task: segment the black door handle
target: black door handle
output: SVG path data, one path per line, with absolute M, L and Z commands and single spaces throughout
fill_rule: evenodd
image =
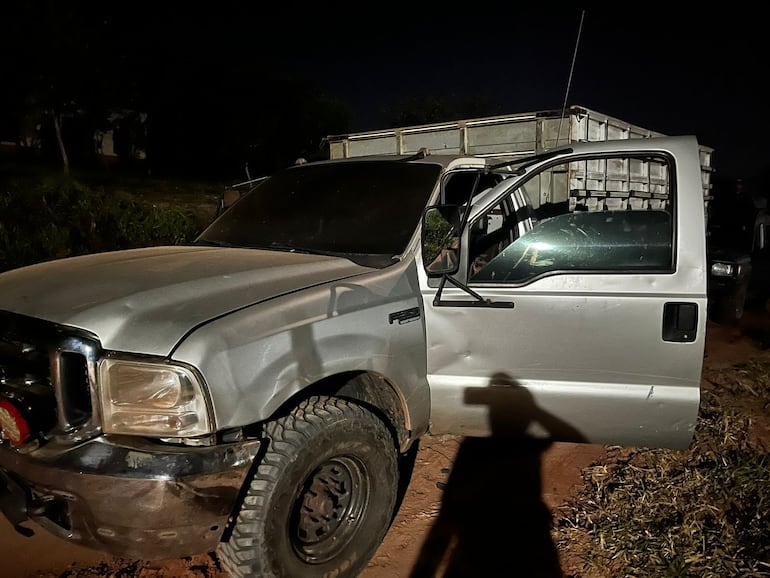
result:
M 698 307 L 697 303 L 679 302 L 664 303 L 662 330 L 662 337 L 664 341 L 675 342 L 691 342 L 695 341 L 697 335 L 698 313 Z

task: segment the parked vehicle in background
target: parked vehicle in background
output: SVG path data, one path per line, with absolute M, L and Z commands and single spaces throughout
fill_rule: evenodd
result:
M 709 234 L 709 251 L 712 261 L 712 275 L 710 279 L 709 295 L 712 302 L 712 318 L 722 323 L 734 323 L 740 320 L 746 307 L 764 308 L 770 295 L 770 214 L 767 209 L 767 198 L 758 191 L 753 191 L 740 179 L 717 181 L 711 211 Z M 722 274 L 714 275 L 716 269 Z
M 707 263 L 701 149 L 693 136 L 578 143 L 508 159 L 463 153 L 392 155 L 313 162 L 290 167 L 260 181 L 226 210 L 190 245 L 117 251 L 42 263 L 0 274 L 0 508 L 22 534 L 30 518 L 59 537 L 127 558 L 167 559 L 214 551 L 232 576 L 356 576 L 372 557 L 392 523 L 419 439 L 427 433 L 687 448 L 697 423 L 706 325 Z

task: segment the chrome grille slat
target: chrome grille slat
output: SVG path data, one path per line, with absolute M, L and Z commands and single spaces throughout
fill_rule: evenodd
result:
M 51 323 L 6 312 L 0 311 L 0 394 L 3 387 L 9 390 L 30 390 L 31 386 L 52 388 L 55 401 L 56 427 L 45 435 L 49 438 L 54 436 L 67 440 L 75 441 L 91 437 L 99 431 L 97 398 L 95 389 L 98 342 L 93 338 L 73 329 L 64 328 Z

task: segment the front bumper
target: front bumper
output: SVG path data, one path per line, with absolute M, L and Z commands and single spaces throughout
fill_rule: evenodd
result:
M 171 447 L 133 438 L 109 438 L 102 436 L 76 446 L 66 446 L 50 443 L 26 454 L 12 449 L 7 442 L 0 446 L 0 509 L 16 527 L 29 518 L 57 536 L 121 557 L 147 560 L 175 558 L 214 551 L 233 511 L 246 476 L 262 442 L 257 440 L 206 447 Z

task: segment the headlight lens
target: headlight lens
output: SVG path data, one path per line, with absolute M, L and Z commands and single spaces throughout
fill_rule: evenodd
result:
M 200 383 L 193 372 L 181 366 L 116 359 L 103 359 L 99 365 L 99 379 L 101 390 L 102 429 L 106 433 L 140 435 L 156 437 L 188 437 L 212 433 L 206 400 Z
M 716 262 L 711 264 L 711 273 L 713 276 L 724 277 L 728 277 L 733 275 L 734 269 L 733 264 Z

